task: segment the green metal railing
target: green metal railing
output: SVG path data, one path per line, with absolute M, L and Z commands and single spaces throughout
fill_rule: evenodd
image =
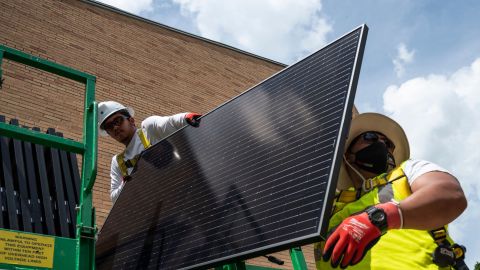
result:
M 39 58 L 5 46 L 0 45 L 0 86 L 3 81 L 2 72 L 2 63 L 4 58 L 67 78 L 81 83 L 85 84 L 83 131 L 83 137 L 82 142 L 78 142 L 63 138 L 3 123 L 0 123 L 0 136 L 13 138 L 67 151 L 82 155 L 82 164 L 81 175 L 82 177 L 79 204 L 77 207 L 77 218 L 76 237 L 73 244 L 64 244 L 67 246 L 72 245 L 75 249 L 75 258 L 66 258 L 74 261 L 75 269 L 94 269 L 95 265 L 94 261 L 95 255 L 95 237 L 97 230 L 95 223 L 95 212 L 93 207 L 92 194 L 92 189 L 95 182 L 97 170 L 97 104 L 95 100 L 95 85 L 96 77 L 47 60 Z M 59 237 L 54 237 L 59 239 L 59 244 L 72 240 Z M 58 268 L 55 265 L 55 269 L 62 269 L 62 267 Z

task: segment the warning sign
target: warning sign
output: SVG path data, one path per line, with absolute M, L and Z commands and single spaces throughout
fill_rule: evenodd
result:
M 17 264 L 27 266 L 41 267 L 48 268 L 52 268 L 53 264 L 54 244 L 55 240 L 53 237 L 41 236 L 23 233 L 4 231 L 0 229 L 0 263 L 7 264 Z

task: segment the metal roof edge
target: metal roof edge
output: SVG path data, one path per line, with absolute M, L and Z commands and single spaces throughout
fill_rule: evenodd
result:
M 156 22 L 134 14 L 127 12 L 104 3 L 99 2 L 94 0 L 79 0 L 82 2 L 102 8 L 134 19 L 142 21 L 146 23 L 161 27 L 168 30 L 191 37 L 211 44 L 235 51 L 242 54 L 262 60 L 266 61 L 279 66 L 286 67 L 287 65 L 249 52 L 227 45 L 223 43 L 212 40 L 199 36 L 174 28 L 167 25 Z

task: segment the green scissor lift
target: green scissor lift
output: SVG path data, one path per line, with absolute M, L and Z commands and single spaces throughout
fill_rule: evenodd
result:
M 95 212 L 92 201 L 92 189 L 95 182 L 97 167 L 97 105 L 95 99 L 95 77 L 90 75 L 50 61 L 29 55 L 20 51 L 0 45 L 0 81 L 2 77 L 2 60 L 7 59 L 67 78 L 85 84 L 83 140 L 78 142 L 0 122 L 0 136 L 14 138 L 18 140 L 34 143 L 82 155 L 81 184 L 79 203 L 77 207 L 77 221 L 75 238 L 69 238 L 31 233 L 4 229 L 0 229 L 0 251 L 5 248 L 6 243 L 15 243 L 16 239 L 23 242 L 28 241 L 27 250 L 33 246 L 43 245 L 42 254 L 37 260 L 27 260 L 28 258 L 13 257 L 6 254 L 0 254 L 0 269 L 63 269 L 88 270 L 95 269 L 95 238 L 97 231 L 95 220 Z M 303 254 L 300 248 L 291 248 L 290 252 L 293 268 L 297 270 L 306 270 L 307 268 Z M 239 262 L 215 268 L 217 270 L 265 270 L 270 268 L 247 265 L 243 262 Z
M 95 99 L 95 77 L 90 75 L 53 62 L 35 57 L 5 46 L 0 45 L 0 81 L 2 77 L 2 71 L 1 67 L 3 59 L 7 59 L 51 73 L 85 84 L 83 139 L 82 143 L 0 122 L 0 136 L 12 138 L 19 140 L 62 150 L 82 155 L 81 182 L 79 195 L 79 202 L 76 208 L 76 229 L 75 238 L 70 238 L 47 235 L 43 235 L 12 230 L 0 229 L 0 269 L 79 269 L 95 269 L 95 237 L 97 230 L 95 223 L 95 212 L 92 201 L 92 189 L 95 181 L 97 169 L 97 105 Z M 5 252 L 7 246 L 11 252 Z

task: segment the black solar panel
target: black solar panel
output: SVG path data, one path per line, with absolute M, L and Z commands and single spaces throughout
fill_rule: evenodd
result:
M 97 265 L 99 269 L 180 269 L 203 268 L 229 261 L 248 258 L 318 240 L 328 220 L 332 194 L 335 188 L 336 168 L 340 161 L 345 136 L 350 119 L 354 96 L 367 30 L 365 24 L 313 54 L 280 72 L 204 116 L 199 128 L 186 127 L 144 152 L 129 183 L 125 187 L 110 213 L 100 233 L 97 245 Z

